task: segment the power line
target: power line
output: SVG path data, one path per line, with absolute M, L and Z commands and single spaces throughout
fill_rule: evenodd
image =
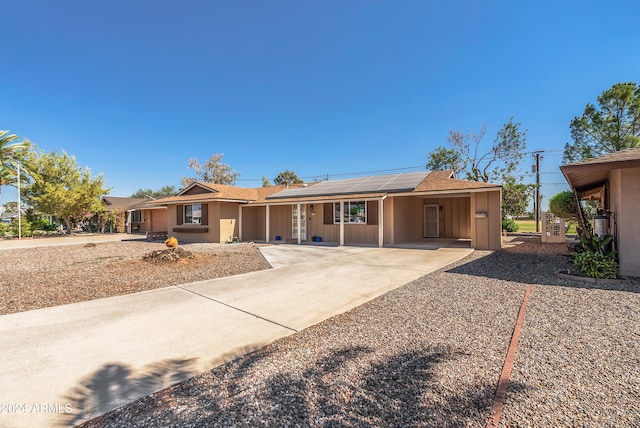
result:
M 312 179 L 325 176 L 334 177 L 356 176 L 365 174 L 386 173 L 399 172 L 403 172 L 415 170 L 426 170 L 424 165 L 419 165 L 421 166 L 404 167 L 388 169 L 373 170 L 356 172 L 338 173 L 333 174 L 327 173 L 317 174 L 315 175 L 301 176 L 298 178 L 305 179 Z M 262 178 L 257 179 L 255 178 L 240 178 L 235 181 L 261 181 Z

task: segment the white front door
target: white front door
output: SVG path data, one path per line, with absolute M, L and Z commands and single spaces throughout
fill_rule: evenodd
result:
M 300 239 L 305 240 L 307 239 L 306 234 L 306 204 L 300 204 Z M 298 239 L 298 214 L 297 205 L 293 205 L 292 227 L 293 227 L 292 233 L 292 237 Z
M 439 209 L 438 205 L 424 205 L 424 237 L 439 237 Z

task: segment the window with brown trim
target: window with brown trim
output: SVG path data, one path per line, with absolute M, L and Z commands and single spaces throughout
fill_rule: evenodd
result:
M 343 215 L 345 224 L 367 224 L 367 216 L 366 203 L 363 201 L 352 201 L 350 202 L 344 202 L 344 206 Z M 340 221 L 340 203 L 335 203 L 334 208 L 334 223 L 339 225 Z
M 190 204 L 188 205 L 184 205 L 184 224 L 202 224 L 202 204 Z
M 137 210 L 132 212 L 132 223 L 142 223 L 144 222 L 144 218 L 143 211 Z

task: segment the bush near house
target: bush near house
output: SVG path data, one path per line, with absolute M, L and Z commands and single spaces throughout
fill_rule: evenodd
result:
M 619 266 L 615 259 L 612 255 L 604 255 L 598 252 L 593 252 L 587 251 L 575 255 L 573 259 L 573 264 L 579 271 L 588 276 L 593 278 L 610 279 L 615 279 L 619 277 Z
M 32 236 L 32 231 L 33 229 L 32 224 L 27 218 L 22 218 L 19 226 L 18 222 L 18 218 L 13 218 L 11 225 L 11 232 L 14 236 L 18 236 L 19 234 L 23 237 L 28 237 Z
M 613 240 L 613 235 L 607 234 L 601 237 L 587 233 L 583 233 L 580 237 L 580 242 L 575 245 L 572 249 L 577 253 L 573 256 L 572 263 L 576 269 L 586 275 L 593 278 L 610 279 L 614 279 L 619 278 L 619 266 L 616 260 L 616 252 L 611 249 L 611 245 Z
M 517 232 L 519 229 L 519 227 L 515 220 L 509 218 L 503 215 L 502 220 L 502 229 L 507 232 Z

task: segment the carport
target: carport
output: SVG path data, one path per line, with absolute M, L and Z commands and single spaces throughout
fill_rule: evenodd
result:
M 292 187 L 240 207 L 240 240 L 271 242 L 304 243 L 321 241 L 344 245 L 393 246 L 404 245 L 416 245 L 423 239 L 468 240 L 470 248 L 479 249 L 501 249 L 501 186 L 492 184 L 455 179 L 451 171 L 423 171 L 316 183 L 311 185 Z

